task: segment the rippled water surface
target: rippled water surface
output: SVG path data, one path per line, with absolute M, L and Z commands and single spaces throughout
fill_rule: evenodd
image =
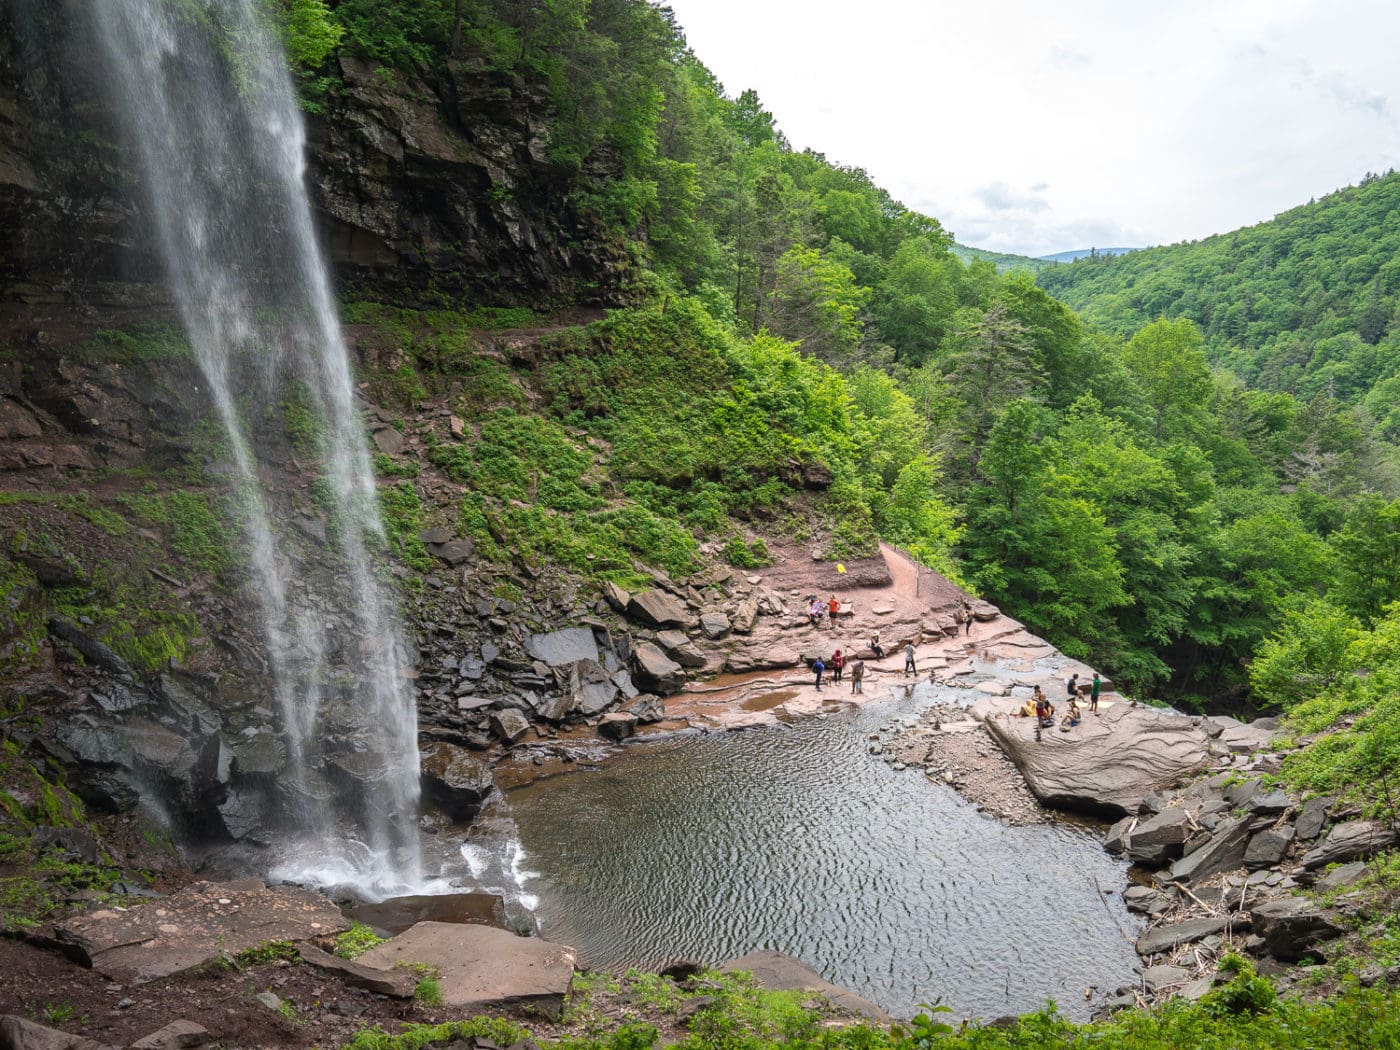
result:
M 984 816 L 949 789 L 929 782 L 916 770 L 897 772 L 869 752 L 869 735 L 896 717 L 913 716 L 933 694 L 920 693 L 787 726 L 706 735 L 633 746 L 604 769 L 549 779 L 511 793 L 510 805 L 524 851 L 525 882 L 545 937 L 578 946 L 583 964 L 594 968 L 652 967 L 682 957 L 714 962 L 764 947 L 787 952 L 898 1015 L 912 1015 L 920 1002 L 941 998 L 961 1014 L 991 1016 L 1036 1009 L 1052 996 L 1074 1017 L 1086 1014 L 1083 991 L 1089 984 L 1110 990 L 1129 978 L 1138 960 L 1125 935 L 1137 929 L 1120 902 L 1126 867 L 1104 853 L 1095 834 L 1066 825 L 1014 828 Z

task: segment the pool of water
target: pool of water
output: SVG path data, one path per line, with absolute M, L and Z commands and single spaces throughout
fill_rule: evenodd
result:
M 932 700 L 967 699 L 969 691 L 920 685 L 914 692 L 790 724 L 632 745 L 598 769 L 544 780 L 512 791 L 494 821 L 498 839 L 511 826 L 506 867 L 546 937 L 578 947 L 582 965 L 594 968 L 654 967 L 682 957 L 711 963 L 765 947 L 789 953 L 900 1017 L 915 1013 L 920 1002 L 944 1001 L 960 1015 L 993 1016 L 1035 1010 L 1052 997 L 1072 1016 L 1086 1016 L 1085 987 L 1110 991 L 1130 978 L 1139 961 L 1128 939 L 1138 928 L 1121 903 L 1126 867 L 1100 848 L 1101 830 L 1068 824 L 1011 827 L 983 815 L 949 788 L 929 782 L 918 770 L 897 771 L 870 752 L 870 736 L 897 719 L 911 719 Z

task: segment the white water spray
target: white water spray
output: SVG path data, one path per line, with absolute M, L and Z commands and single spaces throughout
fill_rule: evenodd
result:
M 375 575 L 371 554 L 384 544 L 375 485 L 327 271 L 317 243 L 304 184 L 305 133 L 284 57 L 255 0 L 204 0 L 202 19 L 168 0 L 105 0 L 87 5 L 107 60 L 122 122 L 140 170 L 171 291 L 206 379 L 236 470 L 249 551 L 248 582 L 257 599 L 287 746 L 290 777 L 281 786 L 293 837 L 274 876 L 319 884 L 350 883 L 368 897 L 418 888 L 423 881 L 416 826 L 419 785 L 416 713 L 408 685 L 406 649 L 394 605 Z M 294 389 L 303 393 L 318 417 L 332 564 L 296 580 L 288 523 L 277 519 L 278 500 L 262 480 L 259 420 Z M 327 778 L 327 770 L 351 768 L 354 784 Z M 328 708 L 335 704 L 339 738 L 326 731 Z

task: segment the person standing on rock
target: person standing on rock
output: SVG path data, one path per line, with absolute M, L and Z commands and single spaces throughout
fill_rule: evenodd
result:
M 829 600 L 828 607 L 830 623 L 834 629 L 837 623 L 840 608 L 840 604 L 836 596 L 832 595 Z
M 852 665 L 851 672 L 851 692 L 854 694 L 859 693 L 863 693 L 863 680 L 865 669 L 865 664 L 863 660 L 857 658 Z
M 825 664 L 819 656 L 813 663 L 812 668 L 815 675 L 815 686 L 817 691 L 822 691 L 822 680 L 825 669 Z
M 876 631 L 870 639 L 870 646 L 876 659 L 883 659 L 885 654 L 883 645 L 882 645 L 880 632 Z
M 835 650 L 831 659 L 832 677 L 832 683 L 842 683 L 845 660 L 841 649 L 839 648 Z
M 905 658 L 903 674 L 916 674 L 915 657 L 915 648 L 912 639 L 906 643 L 904 651 Z
M 1101 681 L 1099 673 L 1096 671 L 1093 675 L 1091 686 L 1089 710 L 1096 715 L 1098 714 L 1098 706 L 1101 688 Z
M 965 636 L 969 636 L 974 619 L 972 608 L 968 600 L 963 597 L 961 605 Z

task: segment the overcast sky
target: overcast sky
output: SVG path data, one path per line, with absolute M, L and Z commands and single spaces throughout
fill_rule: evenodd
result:
M 1170 243 L 1249 225 L 1359 179 L 1366 172 L 1400 165 L 1400 4 L 1366 0 L 1158 0 L 962 0 L 668 0 L 696 53 L 734 94 L 753 86 L 796 148 L 815 148 L 837 163 L 860 166 L 908 206 L 934 216 L 968 245 L 1034 255 L 1079 248 Z

